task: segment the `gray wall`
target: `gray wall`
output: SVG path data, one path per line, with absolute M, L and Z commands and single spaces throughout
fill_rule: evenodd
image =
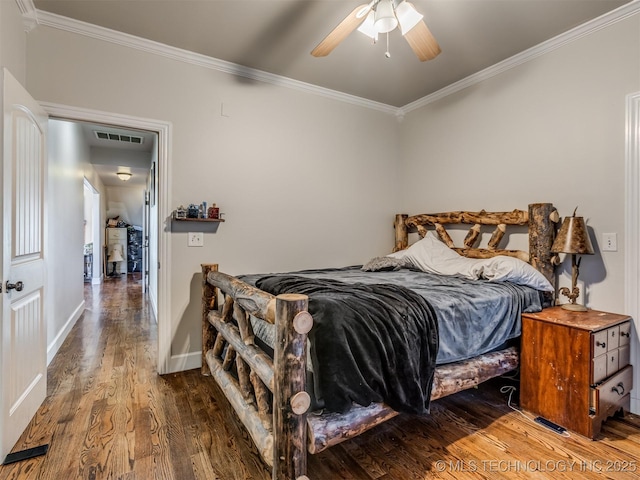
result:
M 82 252 L 84 244 L 84 191 L 83 164 L 88 162 L 89 150 L 84 141 L 78 124 L 68 122 L 50 121 L 48 135 L 48 167 L 49 171 L 47 201 L 48 214 L 47 257 L 48 285 L 47 296 L 48 315 L 47 330 L 48 360 L 50 361 L 71 328 L 84 310 L 83 274 L 84 268 Z
M 217 203 L 227 218 L 215 234 L 206 234 L 204 248 L 187 248 L 187 233 L 170 233 L 170 311 L 161 313 L 171 322 L 172 356 L 190 355 L 198 362 L 201 343 L 199 276 L 200 263 L 219 263 L 222 270 L 230 274 L 362 263 L 372 256 L 389 251 L 393 243 L 392 219 L 398 203 L 396 119 L 391 115 L 282 87 L 244 80 L 225 73 L 40 25 L 28 35 L 28 90 L 40 101 L 93 109 L 171 122 L 169 196 L 174 207 L 191 203 Z M 168 218 L 161 218 L 160 231 L 165 232 L 170 228 Z M 225 116 L 221 115 L 221 103 L 225 104 Z
M 400 132 L 401 156 L 402 207 L 409 212 L 422 211 L 427 204 L 431 210 L 464 209 L 508 210 L 535 202 L 553 202 L 562 216 L 571 215 L 576 206 L 591 228 L 592 240 L 598 247 L 602 233 L 617 232 L 618 252 L 600 252 L 583 258 L 580 279 L 585 281 L 584 293 L 589 306 L 615 312 L 623 309 L 625 205 L 625 96 L 640 90 L 640 14 L 625 20 L 586 36 L 519 66 L 408 114 Z M 560 280 L 560 286 L 570 285 L 569 261 Z

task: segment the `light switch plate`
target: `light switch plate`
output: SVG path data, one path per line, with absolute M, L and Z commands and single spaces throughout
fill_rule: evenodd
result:
M 204 240 L 203 233 L 201 232 L 189 232 L 188 235 L 188 246 L 191 247 L 202 247 L 204 244 Z

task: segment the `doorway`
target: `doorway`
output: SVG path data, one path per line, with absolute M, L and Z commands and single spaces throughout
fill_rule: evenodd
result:
M 84 179 L 84 226 L 84 279 L 85 283 L 97 284 L 102 282 L 102 266 L 103 262 L 100 244 L 101 239 L 100 234 L 100 210 L 101 198 L 99 193 L 86 177 Z
M 148 245 L 148 285 L 149 303 L 158 325 L 157 369 L 159 374 L 168 373 L 177 369 L 172 365 L 171 350 L 171 322 L 168 314 L 171 310 L 171 300 L 169 290 L 171 274 L 170 247 L 170 232 L 163 226 L 166 219 L 170 218 L 170 208 L 171 174 L 169 164 L 169 146 L 171 130 L 170 123 L 156 120 L 53 104 L 43 102 L 42 105 L 51 118 L 75 122 L 83 122 L 146 132 L 151 132 L 155 134 L 153 182 L 155 189 L 154 203 L 148 211 L 149 218 Z M 101 213 L 106 221 L 107 212 Z

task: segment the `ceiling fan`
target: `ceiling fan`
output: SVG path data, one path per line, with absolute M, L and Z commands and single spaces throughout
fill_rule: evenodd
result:
M 435 58 L 441 51 L 440 47 L 423 20 L 423 15 L 418 12 L 412 4 L 404 0 L 396 5 L 393 0 L 373 0 L 368 4 L 364 4 L 357 7 L 312 50 L 311 54 L 316 57 L 326 56 L 354 30 L 357 29 L 377 42 L 379 33 L 389 33 L 399 25 L 402 34 L 409 44 L 411 48 L 421 61 L 426 61 Z M 390 57 L 387 34 L 387 47 L 386 56 Z

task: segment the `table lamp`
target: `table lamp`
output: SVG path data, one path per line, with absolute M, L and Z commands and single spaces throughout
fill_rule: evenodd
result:
M 116 275 L 116 267 L 117 262 L 121 262 L 124 261 L 123 252 L 123 244 L 113 244 L 110 248 L 110 252 L 107 261 L 112 262 L 113 266 L 113 271 L 109 275 L 113 276 Z
M 579 272 L 580 259 L 576 259 L 577 255 L 594 254 L 594 250 L 590 240 L 585 222 L 583 217 L 576 217 L 577 206 L 571 217 L 565 217 L 562 225 L 551 248 L 552 253 L 564 253 L 571 254 L 572 264 L 572 280 L 571 289 L 564 287 L 560 289 L 560 293 L 568 297 L 569 302 L 560 306 L 564 309 L 574 311 L 585 311 L 588 309 L 583 305 L 577 304 L 576 300 L 579 295 L 579 289 L 577 286 L 577 280 Z

